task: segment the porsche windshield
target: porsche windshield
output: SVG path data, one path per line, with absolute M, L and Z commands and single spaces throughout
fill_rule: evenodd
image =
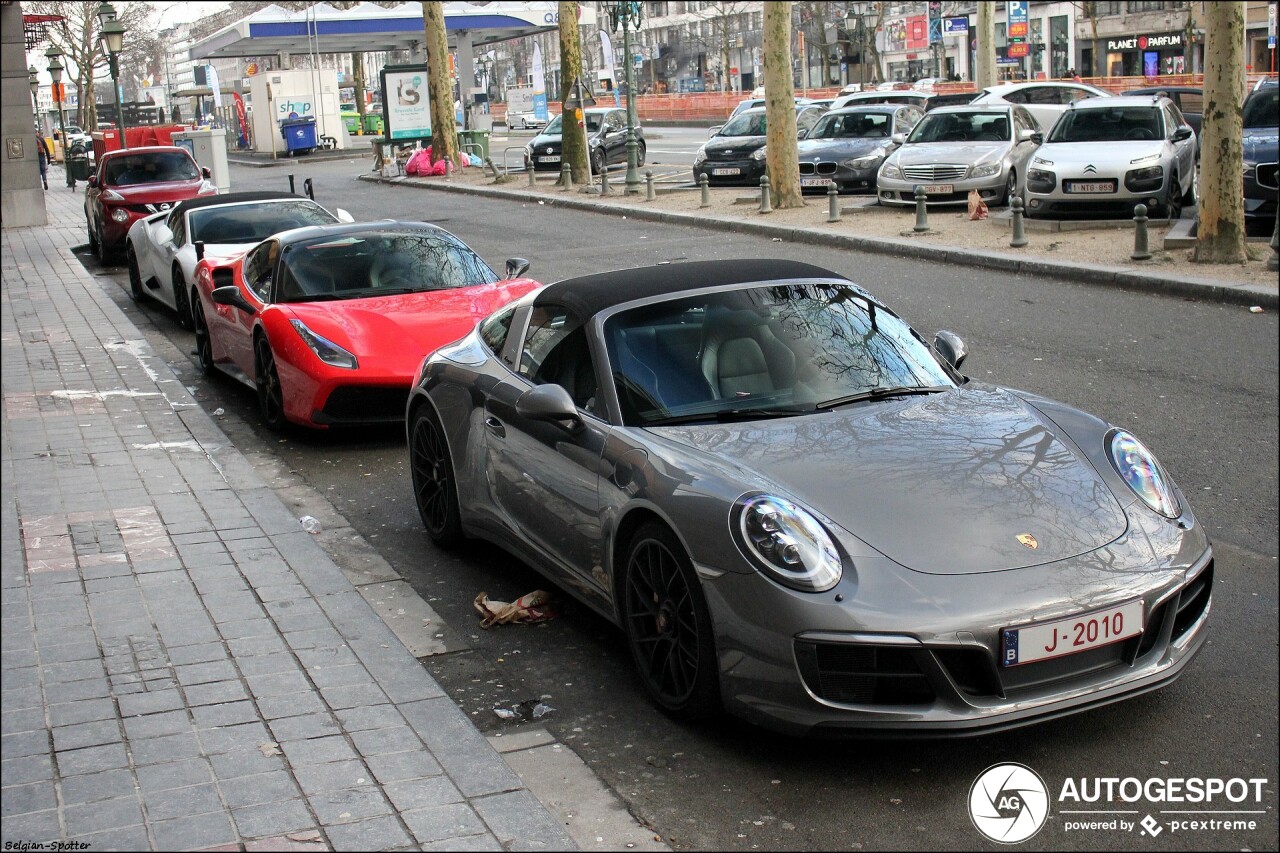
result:
M 499 278 L 475 253 L 451 235 L 440 233 L 359 232 L 331 235 L 291 244 L 285 248 L 281 301 L 290 302 L 339 300 L 452 289 L 496 282 Z
M 332 224 L 338 221 L 320 206 L 310 202 L 296 201 L 281 201 L 268 203 L 215 206 L 193 210 L 189 216 L 191 242 L 201 241 L 210 244 L 258 243 L 274 234 L 300 227 Z
M 624 421 L 634 426 L 743 417 L 768 417 L 815 411 L 866 398 L 943 390 L 955 387 L 955 380 L 905 322 L 852 287 L 835 284 L 797 284 L 732 290 L 669 301 L 618 313 L 604 324 L 604 338 Z

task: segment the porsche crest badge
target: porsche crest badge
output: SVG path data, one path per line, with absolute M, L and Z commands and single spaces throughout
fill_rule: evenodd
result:
M 1018 542 L 1027 548 L 1033 550 L 1038 549 L 1039 545 L 1038 541 L 1031 533 L 1023 533 L 1016 536 Z

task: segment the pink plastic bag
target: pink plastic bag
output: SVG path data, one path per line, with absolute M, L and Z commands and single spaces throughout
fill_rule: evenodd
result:
M 417 150 L 410 158 L 406 165 L 405 169 L 406 175 L 413 175 L 426 174 L 426 169 L 429 168 L 429 149 Z
M 434 176 L 445 176 L 447 173 L 447 163 L 445 160 L 441 160 L 434 163 L 427 174 Z

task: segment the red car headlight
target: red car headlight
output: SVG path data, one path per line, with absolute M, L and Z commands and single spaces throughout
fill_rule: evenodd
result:
M 312 332 L 301 320 L 293 319 L 290 322 L 306 344 L 321 361 L 332 366 L 352 370 L 357 369 L 358 363 L 355 355 L 327 339 Z
M 115 222 L 122 223 L 127 222 L 129 218 L 129 214 L 126 209 L 117 207 L 112 210 L 111 217 Z

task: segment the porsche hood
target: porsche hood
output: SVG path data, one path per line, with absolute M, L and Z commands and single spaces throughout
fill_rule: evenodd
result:
M 799 417 L 743 423 L 654 428 L 651 432 L 701 454 L 713 455 L 718 468 L 738 469 L 744 490 L 773 489 L 795 498 L 902 565 L 929 574 L 967 574 L 1025 567 L 1066 559 L 1098 549 L 1120 537 L 1128 528 L 1124 510 L 1093 467 L 1034 409 L 1008 391 L 987 387 L 857 404 Z

